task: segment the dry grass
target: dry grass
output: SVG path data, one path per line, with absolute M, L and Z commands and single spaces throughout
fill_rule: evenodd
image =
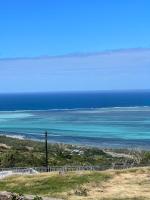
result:
M 117 171 L 111 170 L 103 172 L 99 172 L 95 173 L 93 172 L 80 172 L 68 173 L 63 176 L 58 175 L 58 173 L 54 173 L 48 174 L 47 173 L 34 176 L 12 177 L 7 179 L 0 183 L 0 189 L 5 189 L 9 188 L 9 190 L 15 191 L 15 188 L 20 189 L 18 188 L 24 189 L 25 193 L 32 194 L 32 190 L 35 191 L 39 191 L 39 194 L 61 197 L 68 200 L 150 200 L 150 168 L 136 168 L 138 169 L 123 170 Z M 29 192 L 27 188 L 32 188 Z M 4 186 L 5 183 L 6 188 Z
M 88 200 L 150 200 L 150 172 L 149 168 L 141 168 L 139 169 L 126 170 L 114 171 L 109 171 L 108 173 L 112 174 L 113 178 L 105 182 L 98 184 L 100 183 L 90 183 L 83 186 L 87 189 L 87 191 L 88 195 L 85 197 L 81 196 L 77 196 L 73 194 L 73 190 L 68 200 L 79 200 L 83 199 Z

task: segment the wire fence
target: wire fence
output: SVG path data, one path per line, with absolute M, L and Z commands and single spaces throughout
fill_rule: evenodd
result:
M 102 171 L 110 169 L 119 169 L 117 170 L 123 169 L 127 169 L 135 167 L 150 167 L 150 165 L 134 165 L 119 163 L 110 165 L 105 165 L 87 166 L 57 166 L 39 167 L 26 167 L 22 168 L 18 167 L 12 168 L 0 168 L 0 174 L 7 174 L 8 172 L 14 174 L 33 174 L 47 172 L 60 172 L 83 171 Z

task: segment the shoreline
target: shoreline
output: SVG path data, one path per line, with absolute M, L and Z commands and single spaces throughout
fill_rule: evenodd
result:
M 101 149 L 125 149 L 129 150 L 133 149 L 138 150 L 142 150 L 149 151 L 150 149 L 150 139 L 132 140 L 121 139 L 111 138 L 99 138 L 89 137 L 69 136 L 59 136 L 51 135 L 51 133 L 48 137 L 48 143 L 51 144 L 61 144 L 70 145 L 93 148 L 95 147 Z M 22 133 L 12 132 L 8 132 L 0 131 L 0 136 L 4 136 L 9 138 L 21 140 L 28 140 L 38 142 L 43 142 L 45 141 L 44 136 L 44 132 L 42 138 L 41 135 L 36 137 L 35 135 L 30 134 L 28 138 L 27 135 L 28 134 Z

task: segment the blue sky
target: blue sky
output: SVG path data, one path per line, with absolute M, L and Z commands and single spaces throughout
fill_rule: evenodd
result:
M 0 92 L 18 92 L 51 91 L 97 90 L 138 89 L 150 89 L 150 83 L 148 75 L 150 72 L 150 28 L 149 24 L 150 14 L 149 10 L 150 4 L 150 0 L 61 0 L 4 0 L 0 0 L 0 72 L 1 76 L 0 85 Z M 100 52 L 113 50 L 105 55 Z M 62 58 L 57 55 L 67 55 Z M 48 56 L 56 56 L 54 59 Z M 89 53 L 93 53 L 89 57 Z
M 28 57 L 46 55 L 57 55 L 78 52 L 93 52 L 110 49 L 145 47 L 150 47 L 150 42 L 149 38 L 150 34 L 150 28 L 149 24 L 150 14 L 149 10 L 150 6 L 150 0 L 20 0 L 0 0 L 0 57 Z

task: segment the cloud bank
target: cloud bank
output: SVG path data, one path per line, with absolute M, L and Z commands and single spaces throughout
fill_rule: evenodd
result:
M 12 59 L 0 59 L 0 93 L 19 92 L 42 92 L 73 91 L 116 90 L 150 89 L 150 49 L 127 49 L 125 50 L 107 51 L 98 53 L 86 54 L 72 54 L 64 56 L 49 57 L 45 57 Z

